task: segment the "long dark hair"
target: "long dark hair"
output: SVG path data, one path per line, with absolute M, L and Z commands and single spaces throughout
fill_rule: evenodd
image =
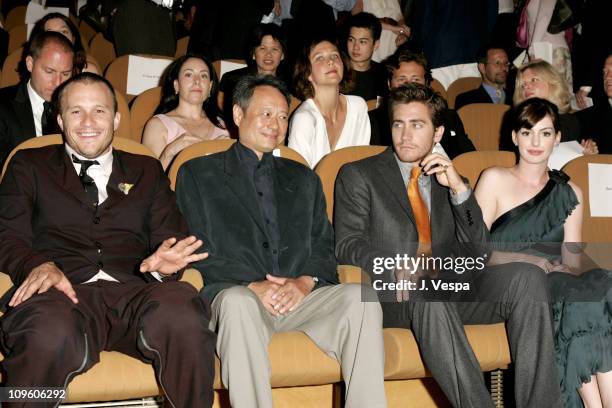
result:
M 225 128 L 219 119 L 220 114 L 217 104 L 217 99 L 219 83 L 215 70 L 211 62 L 202 55 L 195 53 L 189 53 L 178 58 L 167 67 L 162 79 L 162 91 L 160 103 L 156 109 L 154 114 L 164 114 L 177 108 L 179 103 L 179 97 L 174 88 L 174 81 L 178 79 L 181 68 L 188 59 L 194 58 L 203 61 L 209 69 L 211 85 L 209 97 L 204 101 L 202 107 L 208 119 L 216 126 L 221 128 Z

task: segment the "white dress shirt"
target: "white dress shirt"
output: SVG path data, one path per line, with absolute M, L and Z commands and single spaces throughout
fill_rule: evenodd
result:
M 98 203 L 101 204 L 109 197 L 106 188 L 111 174 L 113 161 L 112 145 L 109 151 L 94 159 L 89 159 L 79 154 L 66 143 L 65 148 L 71 160 L 73 155 L 81 160 L 95 160 L 99 162 L 99 165 L 94 164 L 88 168 L 87 173 L 95 182 L 98 192 Z M 89 283 L 101 280 L 116 282 L 118 281 L 100 269 L 96 275 L 95 275 L 85 283 Z M 72 162 L 77 174 L 79 174 L 81 169 L 81 164 L 79 163 Z
M 45 100 L 32 88 L 30 79 L 27 84 L 27 89 L 30 102 L 32 109 L 34 122 L 35 126 L 36 136 L 40 136 L 43 134 L 42 129 L 42 125 L 41 121 L 44 110 L 44 104 Z

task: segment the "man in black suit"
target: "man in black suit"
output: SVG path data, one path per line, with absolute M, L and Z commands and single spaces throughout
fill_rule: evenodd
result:
M 610 51 L 604 63 L 603 72 L 603 85 L 605 97 L 601 97 L 595 100 L 595 104 L 591 107 L 575 113 L 578 117 L 584 137 L 592 138 L 596 141 L 598 148 L 600 154 L 612 154 L 612 51 Z
M 333 231 L 327 216 L 321 183 L 317 175 L 304 165 L 272 155 L 273 150 L 283 142 L 286 134 L 290 95 L 283 82 L 272 76 L 246 76 L 238 82 L 233 95 L 233 116 L 239 130 L 239 140 L 227 151 L 191 160 L 180 168 L 177 183 L 178 202 L 192 232 L 205 241 L 210 257 L 194 265 L 202 274 L 206 284 L 201 295 L 212 304 L 211 327 L 218 332 L 217 351 L 221 361 L 221 380 L 229 390 L 231 406 L 272 408 L 268 344 L 274 332 L 302 331 L 327 354 L 339 360 L 346 385 L 346 406 L 386 407 L 384 387 L 384 351 L 382 333 L 382 313 L 374 295 L 368 287 L 355 284 L 338 284 L 333 246 Z
M 488 232 L 475 197 L 446 156 L 431 152 L 433 145 L 443 134 L 441 115 L 446 103 L 430 88 L 415 83 L 391 90 L 390 101 L 393 147 L 376 156 L 345 165 L 336 180 L 335 203 L 336 256 L 339 262 L 359 266 L 371 276 L 382 303 L 385 327 L 407 327 L 412 329 L 426 365 L 454 407 L 492 407 L 493 403 L 484 385 L 479 365 L 465 335 L 463 324 L 482 324 L 506 321 L 511 353 L 516 371 L 516 400 L 519 407 L 560 407 L 561 401 L 554 357 L 553 330 L 547 299 L 546 278 L 544 271 L 530 264 L 519 263 L 486 267 Z M 455 288 L 456 292 L 446 292 L 443 283 Z
M 423 55 L 407 50 L 401 50 L 388 58 L 384 63 L 387 67 L 388 77 L 388 85 L 391 90 L 408 83 L 417 83 L 428 86 L 431 81 L 431 76 L 427 68 L 427 61 Z M 466 134 L 460 118 L 454 109 L 445 109 L 442 113 L 442 119 L 444 126 L 444 134 L 439 142 L 448 156 L 452 159 L 462 153 L 475 150 L 474 145 Z M 392 145 L 391 129 L 388 124 L 389 114 L 386 98 L 379 107 L 369 112 L 370 123 L 372 128 L 370 144 L 388 146 Z
M 485 47 L 479 54 L 478 59 L 478 69 L 482 78 L 482 85 L 478 88 L 458 95 L 455 102 L 455 109 L 459 109 L 463 106 L 474 103 L 488 103 L 512 105 L 512 93 L 506 86 L 510 65 L 506 51 L 504 49 L 494 46 Z
M 0 168 L 4 165 L 4 161 L 14 147 L 28 139 L 45 134 L 60 133 L 55 120 L 51 104 L 52 94 L 58 86 L 72 76 L 74 52 L 72 45 L 65 36 L 59 33 L 49 31 L 39 35 L 31 41 L 29 54 L 26 58 L 26 67 L 30 74 L 30 78 L 21 82 L 17 85 L 0 90 Z
M 160 163 L 154 159 L 113 149 L 111 143 L 120 120 L 114 92 L 109 82 L 95 74 L 83 73 L 58 88 L 59 124 L 64 134 L 65 144 L 18 151 L 12 159 L 0 187 L 0 270 L 8 273 L 17 288 L 7 294 L 9 310 L 0 319 L 4 371 L 3 382 L 7 387 L 65 387 L 74 376 L 86 371 L 98 362 L 101 350 L 118 351 L 153 364 L 168 403 L 177 407 L 211 407 L 213 398 L 215 335 L 208 329 L 207 310 L 193 287 L 177 280 L 185 265 L 205 258 L 207 254 L 193 254 L 203 243 L 194 237 L 186 237 L 187 229 Z M 9 407 L 26 406 L 30 404 L 8 403 Z

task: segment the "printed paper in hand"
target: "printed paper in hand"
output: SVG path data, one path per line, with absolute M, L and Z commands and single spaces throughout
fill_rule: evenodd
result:
M 169 59 L 160 59 L 143 57 L 131 55 L 130 54 L 128 64 L 127 89 L 127 95 L 137 95 L 147 90 L 158 86 L 163 72 L 172 61 Z
M 588 163 L 588 173 L 589 191 L 590 211 L 592 217 L 612 217 L 612 164 Z
M 534 42 L 532 46 L 533 54 L 536 59 L 541 59 L 551 64 L 553 63 L 553 48 L 551 43 L 545 42 Z
M 549 159 L 548 165 L 550 169 L 559 170 L 567 163 L 575 158 L 583 155 L 583 149 L 581 145 L 576 141 L 572 141 L 568 142 L 563 142 L 554 148 L 552 153 Z

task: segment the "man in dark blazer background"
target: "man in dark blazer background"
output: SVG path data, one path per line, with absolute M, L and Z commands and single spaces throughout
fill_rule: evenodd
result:
M 373 282 L 402 283 L 408 280 L 416 286 L 379 291 L 383 309 L 385 327 L 407 327 L 412 329 L 426 365 L 454 407 L 492 407 L 493 403 L 485 387 L 479 365 L 465 335 L 463 324 L 481 324 L 506 321 L 511 353 L 516 371 L 516 406 L 527 407 L 560 407 L 560 392 L 554 357 L 553 330 L 547 299 L 546 276 L 542 270 L 529 264 L 515 264 L 486 267 L 488 231 L 483 221 L 481 211 L 470 188 L 466 185 L 447 157 L 431 152 L 434 142 L 439 141 L 443 133 L 441 114 L 445 105 L 441 97 L 430 88 L 417 84 L 409 84 L 391 91 L 389 108 L 392 114 L 393 147 L 376 156 L 344 165 L 336 181 L 335 192 L 334 224 L 336 233 L 336 256 L 340 263 L 359 266 L 372 277 Z M 429 268 L 415 267 L 395 260 L 398 255 L 435 262 L 436 258 L 460 260 L 462 264 L 452 262 L 450 266 Z M 441 281 L 461 286 L 461 291 L 448 294 L 433 284 Z M 432 274 L 435 279 L 418 278 L 421 271 Z M 472 258 L 471 268 L 462 262 Z
M 152 364 L 170 405 L 178 407 L 211 407 L 213 398 L 215 336 L 208 328 L 208 312 L 193 286 L 177 280 L 186 265 L 204 258 L 207 254 L 193 254 L 202 242 L 186 236 L 187 229 L 160 163 L 152 158 L 112 149 L 111 142 L 120 120 L 113 88 L 104 78 L 85 72 L 58 88 L 59 124 L 64 134 L 65 144 L 22 150 L 13 157 L 0 186 L 0 270 L 9 274 L 16 288 L 4 297 L 10 297 L 9 309 L 0 320 L 0 335 L 3 355 L 3 383 L 8 387 L 65 387 L 74 376 L 86 371 L 99 361 L 99 353 L 104 350 L 119 351 Z
M 584 137 L 592 138 L 596 141 L 598 148 L 600 154 L 612 154 L 612 48 L 608 53 L 603 65 L 603 83 L 604 97 L 595 98 L 595 102 L 593 106 L 575 113 L 580 122 Z
M 0 169 L 4 165 L 4 161 L 14 147 L 28 139 L 45 134 L 60 133 L 50 105 L 52 94 L 58 86 L 72 76 L 73 68 L 74 51 L 72 45 L 66 37 L 59 33 L 49 31 L 41 34 L 31 40 L 29 55 L 26 58 L 26 67 L 30 74 L 29 78 L 23 80 L 17 85 L 0 90 Z
M 186 218 L 191 232 L 204 241 L 210 257 L 194 265 L 202 274 L 206 285 L 201 294 L 212 306 L 211 327 L 218 332 L 217 351 L 221 361 L 221 380 L 229 392 L 231 405 L 236 408 L 249 407 L 272 408 L 268 344 L 273 332 L 302 331 L 325 352 L 339 361 L 346 386 L 346 406 L 386 407 L 384 387 L 384 351 L 382 333 L 382 312 L 370 288 L 355 284 L 338 284 L 333 246 L 333 231 L 326 214 L 325 199 L 319 177 L 306 166 L 291 160 L 274 156 L 272 151 L 284 141 L 288 124 L 290 95 L 284 83 L 273 76 L 249 76 L 239 80 L 233 95 L 233 116 L 239 130 L 239 140 L 228 151 L 193 159 L 180 167 L 176 189 L 179 206 Z
M 456 97 L 455 106 L 457 110 L 468 104 L 479 103 L 488 103 L 512 105 L 512 100 L 513 86 L 507 87 L 509 70 L 511 65 L 505 50 L 494 45 L 483 48 L 478 57 L 478 69 L 482 78 L 482 83 L 480 87 L 460 94 Z
M 400 50 L 385 60 L 388 76 L 388 85 L 391 90 L 408 83 L 418 83 L 424 85 L 429 85 L 432 79 L 428 69 L 427 59 L 421 54 L 406 50 Z M 442 119 L 444 131 L 440 143 L 448 156 L 452 159 L 462 153 L 475 150 L 475 147 L 465 132 L 462 121 L 455 110 L 446 108 L 442 113 Z M 369 112 L 369 117 L 372 130 L 370 144 L 388 146 L 392 145 L 391 130 L 389 126 L 389 114 L 387 101 L 385 97 L 379 107 Z

